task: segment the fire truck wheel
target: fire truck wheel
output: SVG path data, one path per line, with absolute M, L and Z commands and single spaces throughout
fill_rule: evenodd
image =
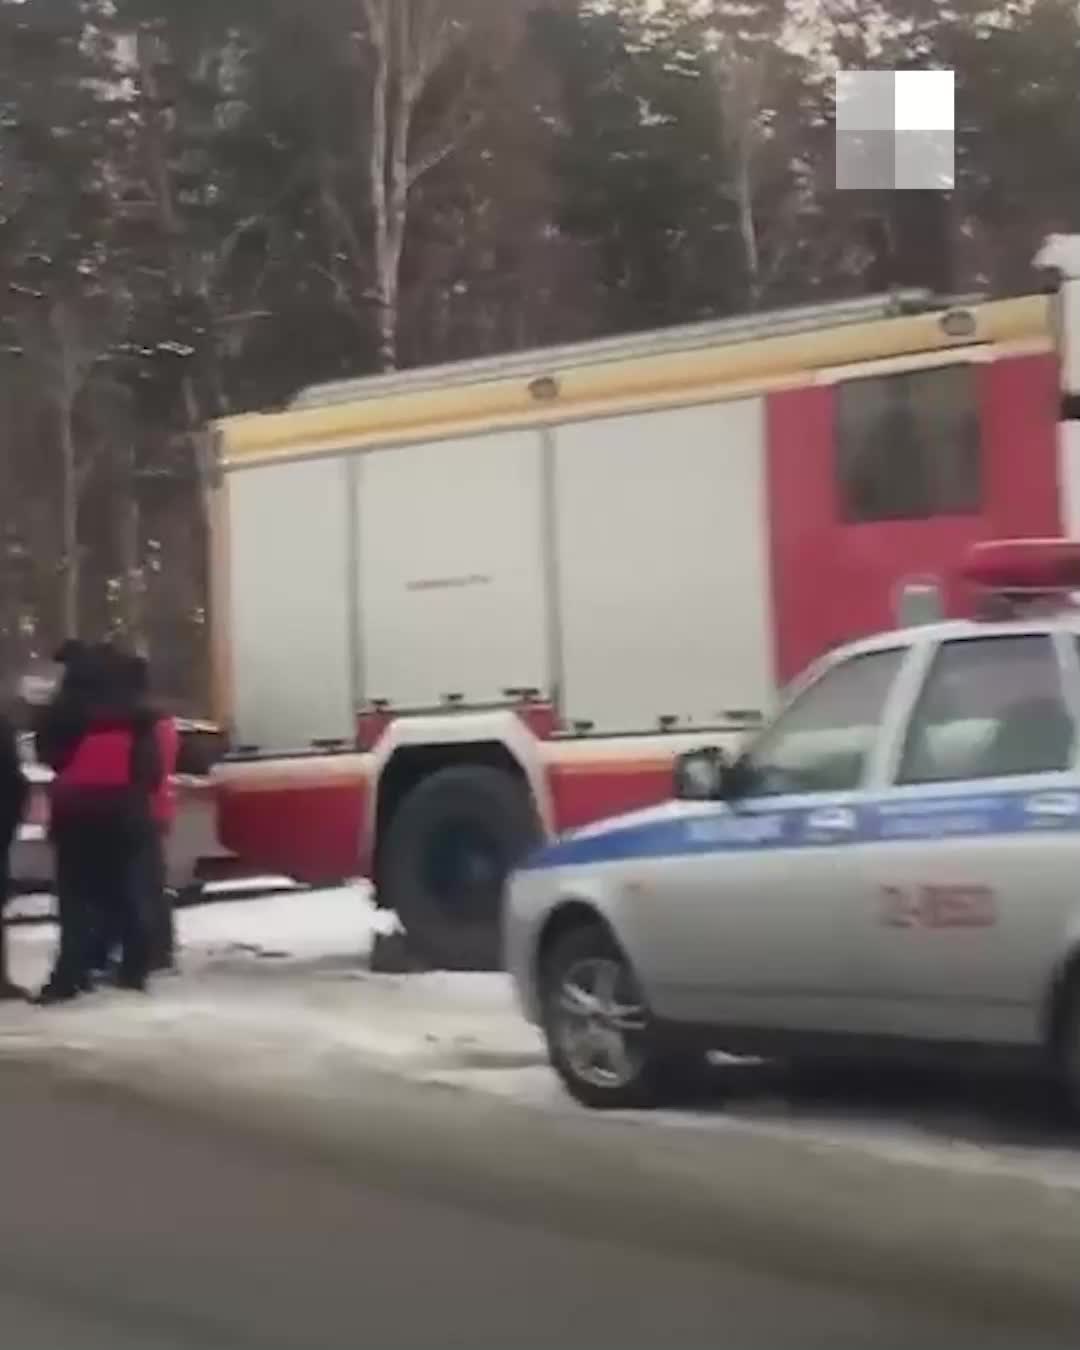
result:
M 500 965 L 501 909 L 503 887 L 508 873 L 540 839 L 540 827 L 527 786 L 511 773 L 479 764 L 445 768 L 420 783 L 405 799 L 393 817 L 381 853 L 378 880 L 380 904 L 396 912 L 412 945 L 432 966 L 456 970 L 491 970 Z
M 1073 1125 L 1080 1124 L 1080 965 L 1074 965 L 1067 978 L 1062 990 L 1059 1014 L 1055 1020 L 1056 1024 L 1051 1050 L 1062 1104 Z

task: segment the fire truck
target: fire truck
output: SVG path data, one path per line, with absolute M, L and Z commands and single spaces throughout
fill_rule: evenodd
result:
M 485 968 L 498 961 L 500 897 L 507 872 L 541 839 L 670 797 L 674 757 L 702 743 L 736 742 L 755 726 L 788 680 L 829 647 L 887 627 L 941 619 L 966 605 L 956 566 L 982 540 L 1080 534 L 1080 441 L 1063 417 L 1062 389 L 1080 389 L 1065 339 L 1080 265 L 1072 240 L 1056 239 L 1037 260 L 1067 280 L 1021 299 L 948 299 L 907 291 L 310 388 L 283 411 L 228 418 L 216 428 L 219 474 L 211 505 L 215 680 L 231 751 L 215 772 L 220 843 L 247 866 L 321 885 L 364 875 L 428 961 L 451 968 Z

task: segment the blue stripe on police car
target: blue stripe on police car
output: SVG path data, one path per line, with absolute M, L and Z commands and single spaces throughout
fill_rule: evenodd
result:
M 876 842 L 923 841 L 1059 830 L 1080 831 L 1080 793 L 1014 791 L 871 801 L 823 810 L 820 805 L 774 806 L 762 803 L 734 809 L 725 807 L 676 817 L 667 812 L 643 821 L 639 812 L 632 825 L 615 818 L 607 829 L 564 838 L 537 853 L 524 865 L 526 870 L 717 854 L 858 845 Z

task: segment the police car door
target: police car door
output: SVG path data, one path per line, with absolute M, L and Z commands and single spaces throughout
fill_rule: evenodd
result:
M 687 824 L 696 839 L 692 853 L 671 869 L 666 885 L 671 903 L 658 910 L 650 943 L 651 980 L 674 1015 L 720 1025 L 844 1029 L 859 1019 L 859 999 L 872 996 L 877 979 L 867 960 L 873 929 L 857 877 L 865 807 L 864 786 L 882 740 L 882 720 L 907 651 L 899 647 L 840 658 L 812 680 L 750 749 L 753 772 L 751 791 L 732 806 L 719 805 Z
M 947 640 L 929 651 L 926 678 L 894 753 L 893 786 L 879 802 L 868 882 L 882 938 L 882 998 L 888 1002 L 888 1029 L 902 1036 L 950 1041 L 1020 1042 L 1037 1038 L 1049 974 L 1080 890 L 1080 800 L 1075 773 L 1076 725 L 1064 675 L 1075 670 L 1074 638 L 1037 629 L 1025 632 L 1014 626 Z

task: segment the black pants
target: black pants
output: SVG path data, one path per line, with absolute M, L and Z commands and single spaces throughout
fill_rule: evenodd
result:
M 10 982 L 6 921 L 6 907 L 10 898 L 11 884 L 11 854 L 18 832 L 18 821 L 7 818 L 0 826 L 0 985 L 6 985 Z
M 97 936 L 104 930 L 114 933 L 121 946 L 121 981 L 135 985 L 146 980 L 149 965 L 148 934 L 140 891 L 138 862 L 147 848 L 150 826 L 124 818 L 97 817 L 92 819 L 57 822 L 53 831 L 57 868 L 57 885 L 60 925 L 60 949 L 49 985 L 64 995 L 79 991 L 88 980 Z
M 173 967 L 175 955 L 174 919 L 171 900 L 166 883 L 166 832 L 161 828 L 153 825 L 144 832 L 142 845 L 136 851 L 131 860 L 136 901 L 141 906 L 149 970 L 165 970 Z M 96 909 L 89 956 L 90 970 L 105 971 L 122 939 L 115 911 L 100 902 Z
M 0 985 L 6 984 L 10 978 L 8 963 L 7 936 L 5 913 L 10 891 L 9 847 L 0 852 Z

